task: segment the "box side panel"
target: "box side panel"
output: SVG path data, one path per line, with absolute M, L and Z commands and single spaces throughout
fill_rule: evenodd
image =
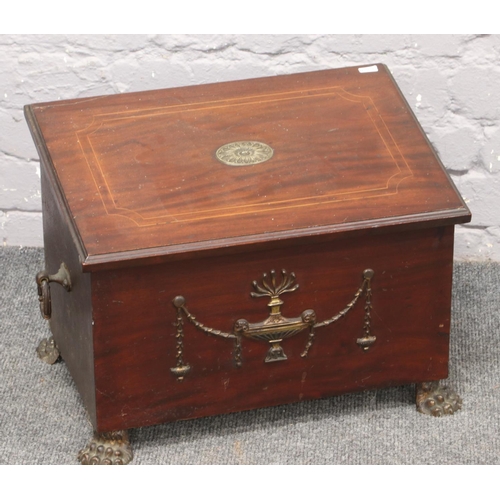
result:
M 61 263 L 65 263 L 69 270 L 73 289 L 68 293 L 61 285 L 51 283 L 52 315 L 50 321 L 50 327 L 64 361 L 68 367 L 83 400 L 91 421 L 95 426 L 95 401 L 92 329 L 91 288 L 91 275 L 82 273 L 82 258 L 77 249 L 67 220 L 61 196 L 51 176 L 51 171 L 42 163 L 41 175 L 42 189 L 43 220 L 46 269 L 50 275 L 57 273 Z
M 447 378 L 448 367 L 453 241 L 453 226 L 416 231 L 348 238 L 326 243 L 229 256 L 95 273 L 93 291 L 95 332 L 97 427 L 101 432 L 281 404 L 374 388 Z M 262 274 L 276 268 L 278 286 L 281 281 L 281 268 L 294 273 L 300 288 L 280 295 L 282 314 L 289 318 L 299 317 L 304 310 L 314 309 L 319 323 L 334 316 L 346 307 L 363 281 L 362 274 L 367 267 L 375 270 L 372 286 L 371 332 L 377 339 L 367 352 L 356 341 L 363 336 L 365 296 L 361 296 L 349 312 L 332 324 L 316 329 L 315 339 L 306 357 L 301 356 L 308 340 L 307 329 L 281 342 L 288 360 L 265 363 L 270 346 L 268 342 L 243 337 L 240 368 L 235 364 L 235 341 L 197 330 L 183 312 L 183 360 L 192 367 L 180 383 L 171 371 L 176 365 L 176 309 L 171 301 L 178 295 L 184 296 L 187 309 L 205 326 L 231 333 L 237 319 L 245 318 L 250 323 L 263 322 L 269 315 L 269 296 L 252 297 L 252 280 L 261 283 Z

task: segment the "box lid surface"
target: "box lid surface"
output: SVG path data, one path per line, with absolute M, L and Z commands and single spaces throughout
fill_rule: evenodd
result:
M 441 220 L 448 224 L 468 221 L 471 215 L 447 175 L 385 66 L 379 64 L 370 68 L 350 68 L 257 79 L 31 105 L 26 108 L 28 121 L 41 155 L 59 187 L 89 265 L 112 259 L 146 258 L 152 255 L 170 255 L 237 245 L 326 234 L 352 229 Z

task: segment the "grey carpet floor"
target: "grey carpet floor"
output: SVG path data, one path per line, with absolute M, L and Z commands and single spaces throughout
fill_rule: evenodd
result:
M 500 264 L 457 263 L 455 267 L 450 377 L 448 381 L 464 398 L 463 410 L 451 417 L 433 418 L 418 414 L 414 408 L 414 386 L 406 386 L 348 395 L 316 401 L 132 430 L 130 435 L 135 455 L 133 464 L 500 464 L 500 301 Z M 76 464 L 76 452 L 86 444 L 92 432 L 78 394 L 63 362 L 50 366 L 38 361 L 34 350 L 42 338 L 50 336 L 48 327 L 39 314 L 33 275 L 43 268 L 43 249 L 0 248 L 0 464 Z

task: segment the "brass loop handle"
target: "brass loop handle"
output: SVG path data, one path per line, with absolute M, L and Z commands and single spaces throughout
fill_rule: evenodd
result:
M 53 275 L 49 275 L 46 271 L 37 272 L 36 279 L 39 303 L 41 313 L 44 319 L 50 319 L 52 311 L 51 299 L 50 284 L 52 282 L 58 283 L 69 292 L 72 287 L 70 275 L 69 271 L 66 265 L 62 263 L 57 273 Z
M 50 319 L 51 315 L 51 304 L 50 287 L 48 279 L 43 279 L 38 287 L 39 303 L 41 313 L 44 319 Z

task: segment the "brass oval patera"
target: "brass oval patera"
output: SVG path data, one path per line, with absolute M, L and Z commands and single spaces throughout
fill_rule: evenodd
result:
M 239 141 L 226 144 L 220 147 L 216 152 L 216 156 L 219 161 L 227 165 L 234 166 L 238 166 L 253 165 L 262 163 L 272 158 L 274 152 L 272 148 L 265 143 L 254 141 Z

